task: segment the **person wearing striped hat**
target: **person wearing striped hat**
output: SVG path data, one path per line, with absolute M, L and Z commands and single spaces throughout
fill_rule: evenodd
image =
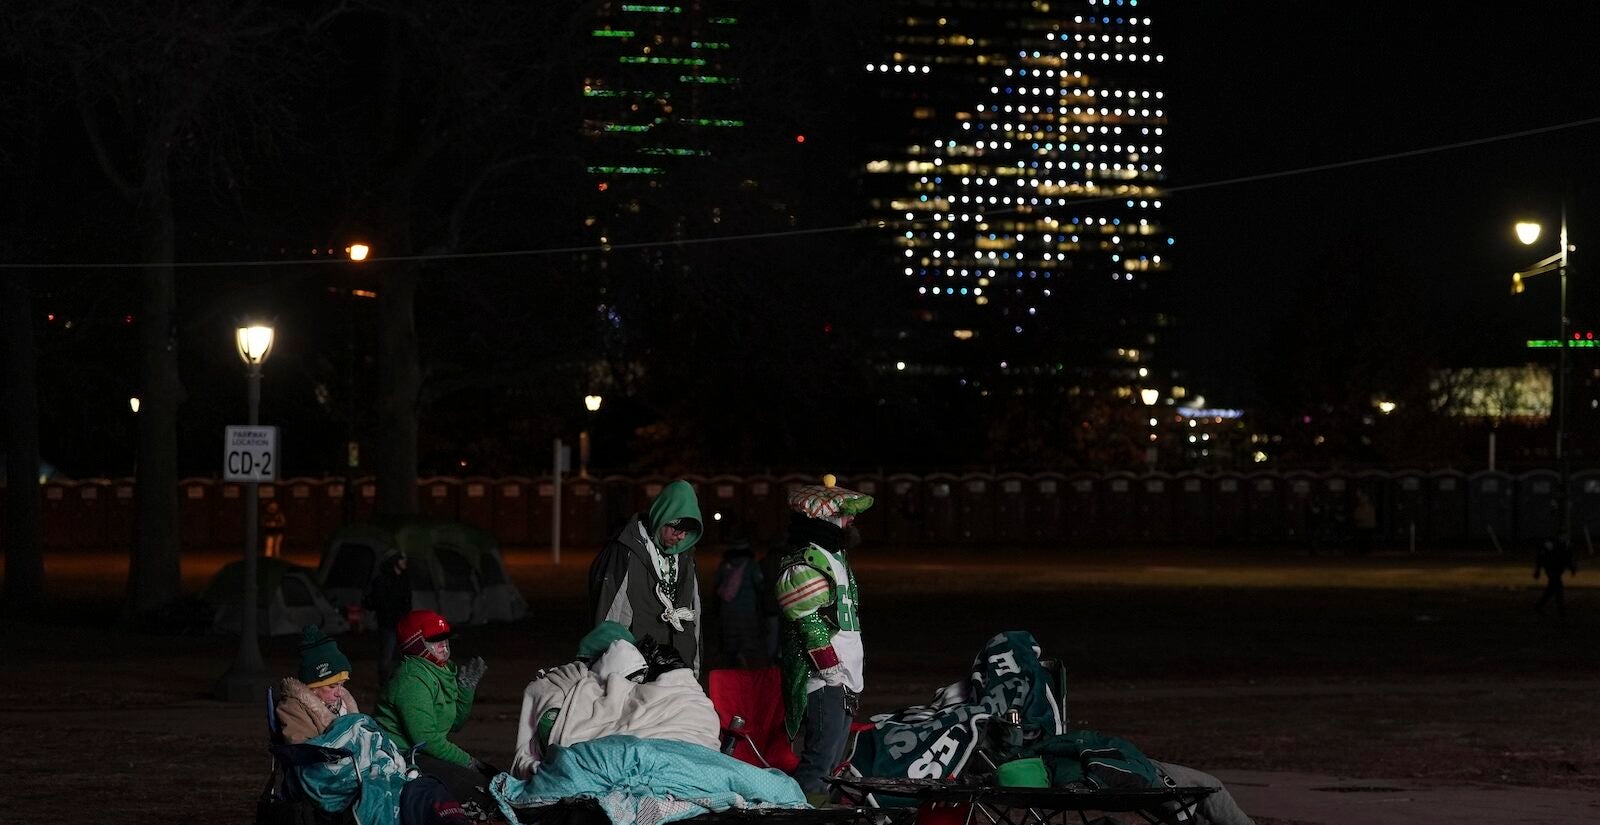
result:
M 779 660 L 782 671 L 788 733 L 792 739 L 804 731 L 799 764 L 793 775 L 807 795 L 816 798 L 828 792 L 826 779 L 842 758 L 862 689 L 864 658 L 856 581 L 846 553 L 859 537 L 852 527 L 855 518 L 872 506 L 873 497 L 837 486 L 835 476 L 826 475 L 822 484 L 792 488 L 788 499 L 791 511 L 787 550 L 779 564 L 780 570 L 774 585 L 782 622 Z

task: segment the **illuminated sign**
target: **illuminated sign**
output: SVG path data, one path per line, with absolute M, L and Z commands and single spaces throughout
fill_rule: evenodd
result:
M 1213 418 L 1234 419 L 1243 418 L 1244 410 L 1234 409 L 1177 408 L 1178 415 L 1190 418 Z

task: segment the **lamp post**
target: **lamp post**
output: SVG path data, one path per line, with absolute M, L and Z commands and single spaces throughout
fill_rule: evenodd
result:
M 1570 323 L 1567 309 L 1569 244 L 1565 205 L 1563 201 L 1561 212 L 1559 251 L 1531 265 L 1528 270 L 1513 273 L 1513 295 L 1522 292 L 1526 278 L 1554 270 L 1559 276 L 1559 317 L 1557 385 L 1555 403 L 1555 457 L 1558 475 L 1557 508 L 1558 512 L 1558 538 L 1564 542 L 1568 540 L 1570 531 L 1569 453 L 1565 446 L 1567 393 L 1569 375 Z M 1531 245 L 1537 241 L 1543 229 L 1538 222 L 1518 222 L 1515 227 L 1516 235 L 1524 245 Z
M 245 490 L 244 508 L 245 540 L 243 559 L 243 586 L 239 646 L 234 662 L 219 680 L 216 691 L 218 698 L 228 701 L 255 701 L 261 698 L 270 681 L 262 657 L 257 630 L 257 608 L 259 493 L 257 482 L 244 482 Z M 249 423 L 252 427 L 259 423 L 261 367 L 270 353 L 274 339 L 274 327 L 264 324 L 241 324 L 236 331 L 237 350 L 247 367 Z
M 588 467 L 590 456 L 591 439 L 589 429 L 589 423 L 602 405 L 602 396 L 590 394 L 584 397 L 585 406 L 588 413 L 584 428 L 580 433 L 579 445 L 580 463 L 579 478 L 588 478 Z

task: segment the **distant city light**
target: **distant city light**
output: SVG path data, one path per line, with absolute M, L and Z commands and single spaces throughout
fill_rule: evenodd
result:
M 349 246 L 347 250 L 350 260 L 358 262 L 363 261 L 368 257 L 370 250 L 368 245 L 360 243 L 356 243 Z

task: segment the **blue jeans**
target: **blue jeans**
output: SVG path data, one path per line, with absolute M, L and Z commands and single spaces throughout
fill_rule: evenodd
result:
M 832 788 L 825 782 L 843 758 L 849 732 L 850 718 L 846 712 L 846 692 L 844 686 L 826 686 L 809 694 L 801 727 L 803 739 L 800 761 L 793 775 L 803 792 L 809 794 L 827 792 Z

